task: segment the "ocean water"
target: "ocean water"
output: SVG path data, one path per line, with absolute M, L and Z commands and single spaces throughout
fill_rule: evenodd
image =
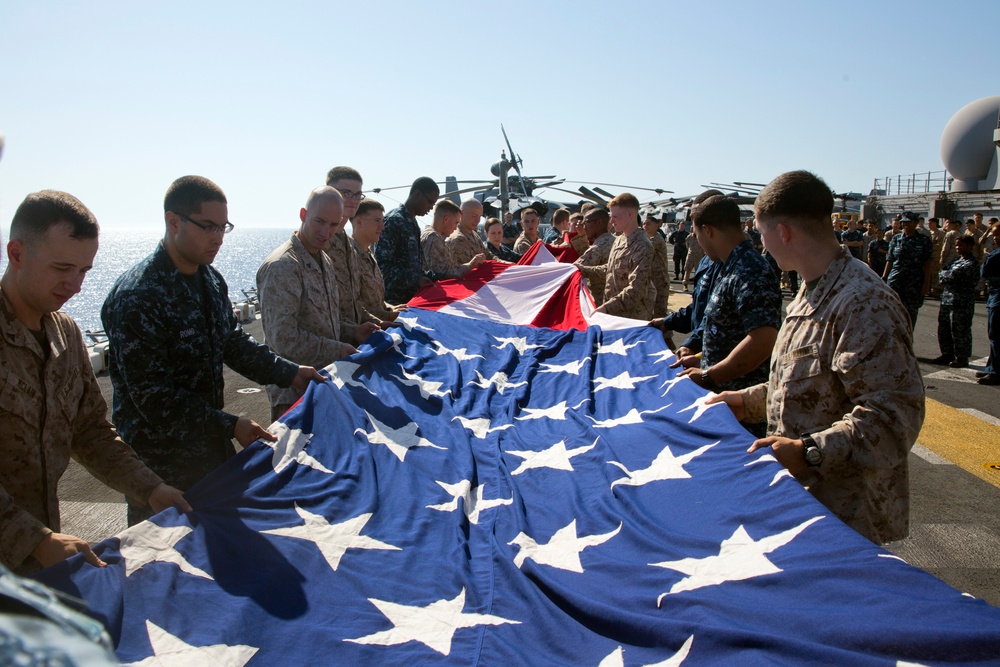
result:
M 138 230 L 101 230 L 100 247 L 93 266 L 83 284 L 81 292 L 65 303 L 63 310 L 73 316 L 83 331 L 101 329 L 100 310 L 108 293 L 116 280 L 123 272 L 153 252 L 163 235 L 163 229 L 158 227 Z M 294 228 L 237 228 L 227 235 L 213 265 L 223 276 L 228 284 L 232 301 L 244 300 L 241 290 L 255 286 L 255 278 L 258 267 L 271 251 L 288 239 Z

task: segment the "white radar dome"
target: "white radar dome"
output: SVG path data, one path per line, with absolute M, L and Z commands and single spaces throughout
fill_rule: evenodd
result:
M 987 178 L 996 159 L 997 147 L 994 143 L 994 132 L 997 128 L 1000 117 L 1000 95 L 980 99 L 966 105 L 953 115 L 944 129 L 941 140 L 941 156 L 944 166 L 955 180 L 951 190 L 960 191 L 978 190 L 981 181 Z

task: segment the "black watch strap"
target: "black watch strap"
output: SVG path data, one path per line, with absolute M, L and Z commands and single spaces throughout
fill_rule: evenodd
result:
M 823 455 L 822 451 L 811 435 L 807 434 L 801 437 L 804 448 L 804 456 L 808 465 L 814 467 L 818 466 L 822 463 Z

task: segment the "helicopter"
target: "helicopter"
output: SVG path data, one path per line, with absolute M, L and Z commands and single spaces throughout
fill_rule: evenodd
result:
M 522 172 L 523 159 L 514 152 L 502 123 L 501 128 L 506 146 L 501 152 L 500 159 L 491 165 L 490 172 L 496 178 L 489 180 L 460 180 L 452 176 L 437 184 L 445 186 L 442 195 L 458 204 L 460 196 L 471 192 L 476 199 L 483 203 L 484 209 L 491 208 L 497 211 L 497 216 L 502 218 L 508 212 L 514 213 L 530 207 L 535 209 L 542 217 L 560 207 L 575 211 L 587 200 L 604 207 L 615 195 L 603 188 L 610 187 L 653 192 L 659 195 L 672 194 L 670 190 L 584 181 L 568 181 L 553 175 L 527 176 Z M 553 190 L 583 197 L 576 202 L 560 202 L 537 196 L 536 191 Z M 388 188 L 373 188 L 374 194 L 410 186 L 397 186 Z M 556 186 L 564 184 L 579 185 L 576 191 Z

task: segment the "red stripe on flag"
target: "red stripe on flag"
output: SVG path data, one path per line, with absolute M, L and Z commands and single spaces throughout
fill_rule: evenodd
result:
M 484 285 L 504 271 L 510 264 L 493 261 L 484 261 L 482 265 L 472 270 L 460 279 L 450 279 L 437 282 L 423 288 L 408 302 L 407 306 L 431 310 L 438 310 L 451 303 L 468 297 L 474 294 Z
M 586 330 L 589 325 L 581 310 L 582 275 L 576 272 L 560 286 L 532 321 L 530 326 L 566 330 L 573 329 Z

